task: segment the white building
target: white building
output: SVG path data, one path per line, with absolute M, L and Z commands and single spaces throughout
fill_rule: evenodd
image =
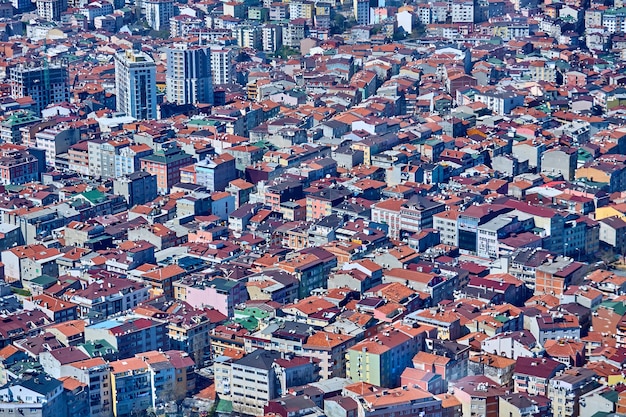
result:
M 213 84 L 216 85 L 233 83 L 235 81 L 234 64 L 235 53 L 233 49 L 229 48 L 222 48 L 218 47 L 216 48 L 211 48 L 211 70 L 213 78 Z
M 268 24 L 262 27 L 262 45 L 263 51 L 272 53 L 279 49 L 282 45 L 282 26 L 272 24 Z
M 602 25 L 607 32 L 611 33 L 624 32 L 626 29 L 626 14 L 621 10 L 611 9 L 602 15 Z
M 240 47 L 257 49 L 261 44 L 261 34 L 258 26 L 241 26 L 243 27 L 238 27 L 235 34 L 237 39 L 238 44 Z
M 458 246 L 458 234 L 457 221 L 459 213 L 458 211 L 445 211 L 434 215 L 433 216 L 433 228 L 439 231 L 441 243 L 447 245 Z
M 221 359 L 215 362 L 214 368 L 215 370 L 216 392 L 223 398 L 232 400 L 233 412 L 254 415 L 259 415 L 263 413 L 264 406 L 271 400 L 286 392 L 288 387 L 299 386 L 315 381 L 318 377 L 310 358 L 292 356 L 276 351 L 258 349 L 237 360 L 230 361 Z
M 211 68 L 211 51 L 208 47 L 196 46 L 192 46 L 185 44 L 176 44 L 172 47 L 167 49 L 167 71 L 166 76 L 167 98 L 169 102 L 176 103 L 181 105 L 202 103 L 213 104 L 213 80 Z
M 56 167 L 57 163 L 56 162 L 57 155 L 67 152 L 70 147 L 78 142 L 80 138 L 80 132 L 76 129 L 63 129 L 58 127 L 54 127 L 37 132 L 35 136 L 35 146 L 39 149 L 44 149 L 46 156 L 46 164 L 50 166 Z
M 156 66 L 152 58 L 148 54 L 138 51 L 130 50 L 119 52 L 115 56 L 116 100 L 117 106 L 117 110 L 124 113 L 128 116 L 138 119 L 156 119 Z
M 291 20 L 283 30 L 283 36 L 282 41 L 284 45 L 293 48 L 300 49 L 300 41 L 305 38 L 305 25 L 306 21 L 303 19 L 294 19 L 296 20 Z
M 12 381 L 0 388 L 0 415 L 5 416 L 20 416 L 25 415 L 41 417 L 53 417 L 67 415 L 68 411 L 68 405 L 64 392 L 62 382 L 55 379 L 44 373 L 33 372 L 28 375 L 16 380 Z
M 93 2 L 81 8 L 80 11 L 84 16 L 86 16 L 90 24 L 94 24 L 95 18 L 112 14 L 114 10 L 112 3 L 106 1 L 101 2 Z
M 151 28 L 157 31 L 165 29 L 169 29 L 170 20 L 174 15 L 174 0 L 145 0 L 144 3 L 145 7 L 146 19 Z
M 474 22 L 474 2 L 471 0 L 455 0 L 452 4 L 451 13 L 452 19 L 452 23 L 470 23 Z
M 530 332 L 523 330 L 524 331 L 502 333 L 497 334 L 482 341 L 481 346 L 483 352 L 497 354 L 504 357 L 515 360 L 519 357 L 531 357 L 542 354 L 543 351 L 541 347 L 535 343 L 529 346 L 524 343 L 524 340 L 530 337 Z
M 250 414 L 260 414 L 267 402 L 277 396 L 278 383 L 273 364 L 275 360 L 281 357 L 278 352 L 272 351 L 257 350 L 236 361 L 220 362 L 215 362 L 216 392 L 221 395 L 232 400 L 234 411 Z
M 37 14 L 45 20 L 50 21 L 59 21 L 62 13 L 68 8 L 67 0 L 36 0 L 37 10 Z
M 432 23 L 433 21 L 433 11 L 430 4 L 420 4 L 417 8 L 417 16 L 420 22 L 424 25 L 428 25 Z
M 195 16 L 183 15 L 178 15 L 180 16 L 175 16 L 170 19 L 170 36 L 174 38 L 177 37 L 184 37 L 188 36 L 193 31 L 201 29 L 205 27 L 204 20 L 201 18 Z
M 412 33 L 413 27 L 413 15 L 409 10 L 404 10 L 399 12 L 396 16 L 398 27 L 400 27 L 408 34 Z M 429 11 L 431 9 L 425 9 Z
M 108 15 L 109 16 L 99 16 L 94 19 L 94 26 L 96 30 L 101 30 L 106 32 L 110 32 L 112 33 L 116 31 L 117 25 L 117 21 L 116 17 Z
M 498 91 L 493 91 L 476 94 L 474 97 L 475 102 L 480 102 L 484 104 L 493 112 L 500 115 L 510 114 L 513 109 L 519 106 L 523 105 L 523 97 L 510 92 Z

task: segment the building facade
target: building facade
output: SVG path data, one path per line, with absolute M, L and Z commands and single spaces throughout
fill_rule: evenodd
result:
M 233 49 L 229 48 L 223 48 L 211 48 L 211 55 L 210 59 L 211 63 L 211 71 L 213 79 L 213 84 L 217 85 L 233 83 L 235 79 L 234 65 L 235 53 Z
M 16 98 L 31 97 L 34 102 L 33 110 L 38 114 L 48 105 L 52 103 L 69 102 L 69 75 L 67 67 L 58 65 L 54 65 L 35 67 L 27 67 L 23 65 L 18 65 L 9 69 L 9 82 L 11 86 L 11 95 Z
M 141 169 L 157 177 L 157 190 L 161 193 L 167 193 L 171 187 L 179 182 L 181 177 L 180 168 L 193 164 L 193 158 L 176 146 L 171 146 L 140 159 L 141 163 Z
M 128 116 L 138 119 L 156 119 L 156 66 L 153 59 L 144 52 L 130 50 L 117 53 L 115 56 L 115 70 L 117 110 L 124 113 Z
M 172 48 L 167 48 L 167 74 L 166 78 L 167 94 L 168 101 L 180 105 L 201 103 L 206 104 L 213 104 L 213 80 L 211 68 L 211 52 L 208 47 L 196 46 L 190 46 L 186 44 L 177 44 Z
M 157 176 L 141 171 L 136 172 L 121 178 L 117 178 L 114 180 L 113 189 L 114 194 L 123 196 L 130 207 L 140 204 L 144 204 L 156 198 L 157 194 Z
M 157 31 L 165 29 L 169 29 L 170 20 L 174 15 L 175 13 L 173 0 L 146 0 L 144 3 L 146 15 L 146 19 L 151 28 Z

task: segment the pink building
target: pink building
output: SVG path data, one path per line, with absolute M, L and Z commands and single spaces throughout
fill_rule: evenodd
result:
M 185 280 L 175 285 L 178 287 L 175 292 L 176 298 L 185 301 L 193 307 L 198 309 L 209 308 L 213 308 L 231 318 L 234 314 L 234 307 L 238 304 L 245 302 L 248 298 L 248 294 L 245 285 L 242 281 L 231 280 L 217 277 L 209 280 L 196 281 L 190 280 Z
M 565 82 L 567 87 L 580 87 L 582 88 L 586 86 L 587 82 L 587 78 L 586 74 L 576 71 L 570 71 L 566 73 Z

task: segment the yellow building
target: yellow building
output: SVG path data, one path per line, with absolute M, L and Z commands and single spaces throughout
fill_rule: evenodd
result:
M 315 6 L 315 15 L 318 16 L 329 16 L 331 12 L 331 7 L 329 3 L 317 3 Z
M 612 207 L 608 206 L 609 207 L 600 207 L 596 209 L 595 214 L 595 220 L 598 220 L 597 221 L 612 217 L 619 217 L 620 219 L 624 219 L 626 218 L 626 214 L 623 213 L 619 211 Z
M 623 373 L 619 373 L 614 375 L 609 375 L 607 379 L 608 385 L 611 386 L 619 385 L 624 384 L 626 383 L 626 377 Z
M 304 0 L 293 0 L 288 2 L 289 4 L 289 11 L 291 19 L 297 19 L 301 18 L 309 20 L 313 19 L 315 7 L 313 2 L 311 2 Z
M 584 178 L 590 181 L 595 182 L 606 183 L 610 183 L 611 173 L 602 170 L 596 167 L 580 167 L 575 172 L 575 178 L 580 179 Z
M 365 165 L 371 165 L 371 148 L 369 144 L 361 142 L 356 142 L 352 144 L 351 145 L 351 149 L 354 150 L 358 150 L 363 152 L 364 156 L 363 160 Z

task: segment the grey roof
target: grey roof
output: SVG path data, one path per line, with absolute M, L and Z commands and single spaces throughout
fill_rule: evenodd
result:
M 541 265 L 550 255 L 548 251 L 541 249 L 538 250 L 533 248 L 524 248 L 515 253 L 513 258 L 513 262 L 522 264 L 526 266 L 537 267 Z
M 405 205 L 410 206 L 423 207 L 423 210 L 427 210 L 439 206 L 443 206 L 443 204 L 437 201 L 435 201 L 429 198 L 417 195 L 413 195 Z
M 527 396 L 522 394 L 515 394 L 507 396 L 501 398 L 518 409 L 524 409 L 532 407 L 535 403 Z
M 63 383 L 45 373 L 40 373 L 35 375 L 30 378 L 26 377 L 11 384 L 13 386 L 19 385 L 23 387 L 43 395 L 47 395 L 55 391 Z
M 561 381 L 568 384 L 574 385 L 583 382 L 589 382 L 598 375 L 592 370 L 587 369 L 583 368 L 572 368 L 558 376 L 553 377 L 553 381 Z
M 260 369 L 266 370 L 270 370 L 275 360 L 281 358 L 281 353 L 274 351 L 269 351 L 262 349 L 257 349 L 257 350 L 247 355 L 235 362 L 236 365 Z
M 510 338 L 517 341 L 523 345 L 529 347 L 533 347 L 537 344 L 535 337 L 527 330 L 522 330 L 520 331 L 500 333 L 490 339 L 505 338 Z
M 343 225 L 344 221 L 343 217 L 336 214 L 331 214 L 331 215 L 323 217 L 314 222 L 314 226 L 329 228 L 337 228 Z
M 329 157 L 325 158 L 314 159 L 312 162 L 324 167 L 329 167 L 336 166 L 337 164 L 337 162 L 333 159 Z
M 295 336 L 308 336 L 311 332 L 314 327 L 310 325 L 305 323 L 287 321 L 282 323 L 281 323 L 279 327 L 273 332 L 272 336 L 275 337 L 280 334 L 290 334 Z
M 334 392 L 338 392 L 342 390 L 345 386 L 350 384 L 352 382 L 348 379 L 344 378 L 335 377 L 327 380 L 322 380 L 308 384 L 318 388 L 325 393 Z
M 237 218 L 242 218 L 249 214 L 253 215 L 254 214 L 256 209 L 260 208 L 262 205 L 259 203 L 246 203 L 242 205 L 237 209 L 230 214 L 230 217 Z
M 342 200 L 351 194 L 351 192 L 344 188 L 330 188 L 330 187 L 308 194 L 312 197 L 328 201 Z
M 615 217 L 611 217 L 600 220 L 600 222 L 616 230 L 626 228 L 626 223 L 617 216 L 613 216 Z
M 497 232 L 508 225 L 514 221 L 511 217 L 506 217 L 497 217 L 485 223 L 478 228 L 489 231 Z
M 8 234 L 9 233 L 15 230 L 20 228 L 20 227 L 16 225 L 12 225 L 7 223 L 0 223 L 0 233 Z
M 347 126 L 347 124 L 335 119 L 334 119 L 323 122 L 323 125 L 333 128 L 342 128 Z
M 128 178 L 131 180 L 135 180 L 140 179 L 151 176 L 151 174 L 147 172 L 143 171 L 137 171 L 128 175 Z

